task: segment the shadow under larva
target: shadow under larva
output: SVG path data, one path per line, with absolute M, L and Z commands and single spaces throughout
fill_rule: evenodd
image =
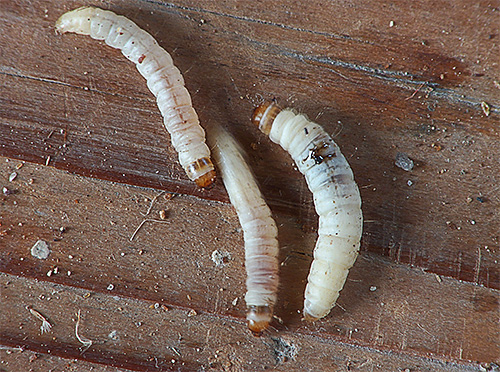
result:
M 282 110 L 274 103 L 266 102 L 255 109 L 252 120 L 254 124 L 274 142 L 282 146 L 292 157 L 301 173 L 305 176 L 307 184 L 313 195 L 316 212 L 319 216 L 318 239 L 313 253 L 314 257 L 310 270 L 305 292 L 303 316 L 305 320 L 315 320 L 325 317 L 334 305 L 345 283 L 349 269 L 353 266 L 358 254 L 362 230 L 361 198 L 351 168 L 337 145 L 321 126 L 308 120 L 304 115 L 297 114 L 291 109 Z
M 215 179 L 214 167 L 210 158 L 210 151 L 205 142 L 205 133 L 199 122 L 198 117 L 192 105 L 190 94 L 184 86 L 184 80 L 179 70 L 174 65 L 170 54 L 163 49 L 150 34 L 138 27 L 135 23 L 123 16 L 118 15 L 110 11 L 92 7 L 81 7 L 62 15 L 56 22 L 56 31 L 61 33 L 71 32 L 90 36 L 95 39 L 104 41 L 107 45 L 121 50 L 125 57 L 136 64 L 137 69 L 147 81 L 147 86 L 156 97 L 158 106 L 164 119 L 164 124 L 171 137 L 172 144 L 178 153 L 180 163 L 184 169 L 188 177 L 201 187 L 209 187 Z

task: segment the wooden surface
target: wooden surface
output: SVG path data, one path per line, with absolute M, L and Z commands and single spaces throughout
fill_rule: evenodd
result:
M 171 3 L 146 1 L 0 1 L 1 31 L 0 36 L 0 187 L 5 188 L 0 202 L 0 371 L 59 369 L 85 371 L 213 370 L 470 371 L 493 368 L 500 363 L 500 221 L 499 172 L 500 146 L 499 1 L 414 2 L 318 2 L 184 1 Z M 241 141 L 264 194 L 277 218 L 281 248 L 281 284 L 274 328 L 259 339 L 249 335 L 245 325 L 243 243 L 240 227 L 221 182 L 209 190 L 198 190 L 182 173 L 151 92 L 133 65 L 119 52 L 85 36 L 54 34 L 54 21 L 66 11 L 90 3 L 129 17 L 154 36 L 168 50 L 183 73 L 202 123 L 221 122 Z M 365 222 L 361 253 L 330 316 L 312 325 L 300 321 L 304 287 L 316 235 L 317 220 L 309 191 L 287 155 L 248 123 L 254 105 L 274 97 L 283 106 L 294 106 L 331 132 L 351 164 L 362 195 Z M 33 257 L 29 251 L 38 239 L 49 242 L 51 253 L 45 261 Z M 410 172 L 394 166 L 397 152 L 405 152 L 416 164 Z M 51 333 L 40 334 L 40 322 L 25 306 L 37 310 L 53 324 Z M 80 310 L 79 335 L 94 342 L 84 353 L 75 331 Z M 218 267 L 211 257 L 215 250 L 227 257 Z M 162 222 L 146 222 L 130 240 L 144 218 Z

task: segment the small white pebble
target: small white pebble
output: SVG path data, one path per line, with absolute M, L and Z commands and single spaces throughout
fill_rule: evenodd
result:
M 9 182 L 11 182 L 15 180 L 18 174 L 16 172 L 12 172 L 9 177 Z
M 407 183 L 407 185 L 411 187 L 413 183 L 411 180 L 408 180 Z
M 375 286 L 371 286 L 370 289 L 371 292 L 373 292 L 377 290 L 377 287 Z
M 67 271 L 67 275 L 69 276 L 73 273 L 71 271 Z
M 41 259 L 45 259 L 48 257 L 50 253 L 50 249 L 48 243 L 42 240 L 39 240 L 32 246 L 31 251 L 31 255 L 36 258 Z
M 389 27 L 393 27 L 394 25 L 394 21 L 391 20 L 389 23 Z
M 109 284 L 107 288 L 107 290 L 112 291 L 114 289 L 114 285 L 113 284 Z

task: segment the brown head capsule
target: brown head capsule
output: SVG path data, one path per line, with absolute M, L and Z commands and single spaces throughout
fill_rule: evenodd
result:
M 264 134 L 269 135 L 274 120 L 281 110 L 279 106 L 273 102 L 265 102 L 257 107 L 254 111 L 252 116 L 252 120 L 253 124 L 257 126 Z
M 198 186 L 204 188 L 209 187 L 215 181 L 216 175 L 212 161 L 208 158 L 204 157 L 193 162 L 186 168 L 186 172 L 189 178 L 195 181 Z
M 248 327 L 252 332 L 254 336 L 260 336 L 264 330 L 266 330 L 271 322 L 273 310 L 270 306 L 254 306 L 248 306 L 247 317 Z

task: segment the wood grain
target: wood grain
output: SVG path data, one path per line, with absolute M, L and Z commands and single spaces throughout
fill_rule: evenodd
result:
M 499 306 L 500 273 L 499 120 L 500 95 L 498 1 L 440 3 L 435 1 L 365 2 L 239 2 L 181 1 L 165 3 L 140 0 L 101 2 L 1 1 L 0 72 L 0 186 L 7 188 L 0 206 L 0 266 L 2 286 L 2 346 L 25 346 L 46 358 L 77 358 L 119 369 L 148 370 L 161 360 L 161 370 L 175 369 L 169 359 L 186 364 L 180 369 L 248 370 L 274 366 L 275 338 L 300 346 L 296 357 L 276 368 L 319 370 L 329 363 L 341 370 L 414 370 L 470 370 L 469 362 L 500 363 Z M 283 264 L 277 314 L 284 322 L 262 340 L 251 338 L 244 329 L 244 275 L 241 231 L 221 182 L 209 190 L 199 190 L 183 175 L 155 102 L 138 71 L 117 51 L 82 35 L 55 35 L 53 24 L 64 11 L 92 3 L 128 17 L 156 37 L 182 71 L 203 125 L 216 121 L 228 127 L 249 154 L 249 161 L 278 220 Z M 313 325 L 303 325 L 298 316 L 317 225 L 311 194 L 286 154 L 251 126 L 249 119 L 255 104 L 274 97 L 283 106 L 293 106 L 330 131 L 351 164 L 362 195 L 365 222 L 361 254 L 339 299 L 340 304 L 326 320 Z M 151 348 L 130 339 L 127 345 L 106 341 L 80 355 L 74 334 L 75 300 L 87 292 L 102 299 L 103 310 L 81 304 L 91 319 L 103 319 L 104 310 L 117 327 L 141 338 L 151 329 L 127 325 L 113 300 L 127 305 L 130 313 L 138 314 L 156 303 L 165 305 L 170 311 L 155 309 L 151 332 L 163 324 Z M 40 337 L 37 322 L 23 307 L 30 304 L 62 326 Z M 159 196 L 149 217 L 159 219 L 159 210 L 167 210 L 167 220 L 146 222 L 130 242 L 152 200 L 161 190 L 178 195 L 171 200 Z M 56 287 L 65 293 L 64 308 L 53 312 L 38 296 Z M 175 330 L 185 321 L 187 326 L 178 332 L 193 335 L 192 343 L 180 356 L 162 345 L 177 347 Z M 51 243 L 51 255 L 44 261 L 33 258 L 28 251 L 39 238 Z M 406 152 L 416 165 L 409 173 L 394 165 L 397 152 Z M 210 256 L 215 249 L 230 253 L 229 264 L 217 269 Z M 107 341 L 107 326 L 96 322 L 88 336 Z M 13 350 L 5 356 L 11 365 L 26 357 Z M 129 364 L 115 361 L 126 351 L 132 352 Z M 16 179 L 9 183 L 11 172 L 19 173 Z M 480 105 L 489 104 L 488 117 Z M 190 309 L 201 315 L 188 318 Z M 57 266 L 59 274 L 47 276 Z

